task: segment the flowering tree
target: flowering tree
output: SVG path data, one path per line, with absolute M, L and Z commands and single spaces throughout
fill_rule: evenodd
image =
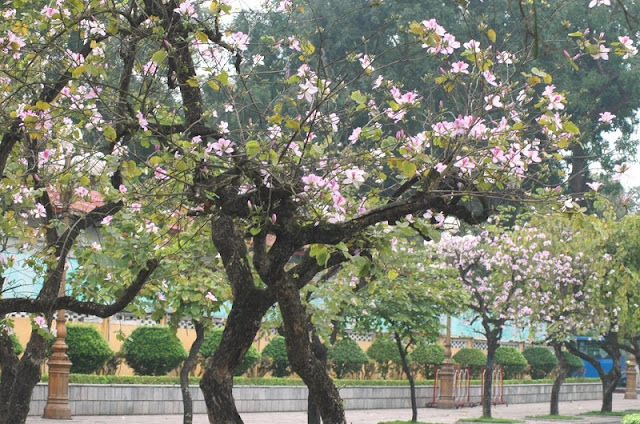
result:
M 555 272 L 551 264 L 545 261 L 545 254 L 539 251 L 538 247 L 545 242 L 545 234 L 528 227 L 521 228 L 517 227 L 514 232 L 501 232 L 485 230 L 477 236 L 446 236 L 439 242 L 436 255 L 458 271 L 458 281 L 464 290 L 469 291 L 469 297 L 464 305 L 473 315 L 473 320 L 479 321 L 482 326 L 482 333 L 487 341 L 487 356 L 483 392 L 483 416 L 490 417 L 492 400 L 492 381 L 495 352 L 499 344 L 505 324 L 521 325 L 529 320 L 533 310 L 528 304 L 529 292 Z
M 561 385 L 569 373 L 569 365 L 563 350 L 563 346 L 574 339 L 575 335 L 602 331 L 606 328 L 605 312 L 598 302 L 597 288 L 602 280 L 602 262 L 598 257 L 597 240 L 600 235 L 592 219 L 569 219 L 559 214 L 548 214 L 537 219 L 533 218 L 531 224 L 537 227 L 545 235 L 545 239 L 538 247 L 540 254 L 538 258 L 541 268 L 553 270 L 529 290 L 527 304 L 533 310 L 530 321 L 533 328 L 538 327 L 539 334 L 553 349 L 560 366 L 552 389 L 550 401 L 550 414 L 559 416 L 559 398 Z
M 440 334 L 441 324 L 440 319 L 442 315 L 462 312 L 456 307 L 463 304 L 467 293 L 453 288 L 450 283 L 454 277 L 450 269 L 434 266 L 423 248 L 415 251 L 406 239 L 402 246 L 393 247 L 395 252 L 384 252 L 378 259 L 372 273 L 372 281 L 362 295 L 360 301 L 352 306 L 357 321 L 356 325 L 359 329 L 370 332 L 388 332 L 396 345 L 401 367 L 409 382 L 412 408 L 412 422 L 417 422 L 418 414 L 414 375 L 409 364 L 409 353 L 421 342 L 435 342 Z
M 474 224 L 487 218 L 492 199 L 524 197 L 535 173 L 548 171 L 544 162 L 569 145 L 579 130 L 564 112 L 566 96 L 548 74 L 530 68 L 526 51 L 503 52 L 497 47 L 498 33 L 486 27 L 473 39 L 460 39 L 427 15 L 403 27 L 393 43 L 413 61 L 429 63 L 439 70 L 422 86 L 409 90 L 399 78 L 385 75 L 386 53 L 357 43 L 339 60 L 325 61 L 326 47 L 304 33 L 256 40 L 224 23 L 232 9 L 222 0 L 204 6 L 190 0 L 77 2 L 61 1 L 47 7 L 19 1 L 3 12 L 0 41 L 5 53 L 0 63 L 2 94 L 0 113 L 8 124 L 1 131 L 2 233 L 17 253 L 39 252 L 28 263 L 44 281 L 37 298 L 0 298 L 0 314 L 22 311 L 40 314 L 43 328 L 58 307 L 105 317 L 123 308 L 132 300 L 162 261 L 182 248 L 214 258 L 218 253 L 229 283 L 233 304 L 219 348 L 206 369 L 201 383 L 211 423 L 240 423 L 231 392 L 233 372 L 250 346 L 266 311 L 277 301 L 282 314 L 289 358 L 316 400 L 325 423 L 345 422 L 338 391 L 310 348 L 306 311 L 299 290 L 326 268 L 345 261 L 358 262 L 376 223 L 405 221 L 422 234 L 434 235 L 449 215 Z M 42 328 L 35 331 L 18 368 L 5 422 L 24 422 L 31 391 L 38 379 L 45 346 Z M 106 269 L 97 298 L 109 305 L 58 295 L 67 259 L 74 245 L 83 249 L 77 255 L 82 266 Z M 97 225 L 111 248 L 122 253 L 102 264 L 88 235 L 80 241 L 80 234 Z M 286 0 L 266 5 L 284 16 L 309 16 L 306 9 Z M 213 245 L 189 245 L 189 233 L 207 225 Z M 286 60 L 296 72 L 265 67 L 267 56 Z M 264 75 L 277 75 L 266 98 L 252 95 L 264 91 Z M 633 53 L 627 44 L 620 47 L 620 56 Z

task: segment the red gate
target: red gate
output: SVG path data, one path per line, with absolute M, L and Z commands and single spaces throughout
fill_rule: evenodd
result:
M 492 386 L 491 401 L 493 405 L 505 404 L 504 397 L 504 372 L 502 367 L 498 366 L 493 368 L 492 375 Z M 484 385 L 486 369 L 483 369 L 482 372 L 481 397 L 481 404 L 483 403 L 484 397 Z
M 453 386 L 453 402 L 456 407 L 457 408 L 465 406 L 475 406 L 475 404 L 471 402 L 470 390 L 471 372 L 471 367 L 454 367 Z M 433 390 L 432 401 L 427 403 L 426 407 L 437 407 L 440 396 L 441 381 L 440 376 L 441 367 L 439 365 L 436 369 Z

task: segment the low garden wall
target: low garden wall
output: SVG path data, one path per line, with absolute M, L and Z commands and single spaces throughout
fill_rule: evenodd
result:
M 126 415 L 149 414 L 182 414 L 181 392 L 179 386 L 171 385 L 147 385 L 71 384 L 69 393 L 72 415 Z M 269 412 L 306 411 L 307 403 L 307 389 L 303 386 L 236 386 L 233 390 L 239 412 Z M 353 386 L 340 388 L 340 393 L 347 409 L 389 409 L 410 407 L 409 387 L 405 386 Z M 503 386 L 505 402 L 510 404 L 523 403 L 549 402 L 552 384 L 516 384 Z M 565 401 L 601 399 L 601 383 L 567 383 L 562 386 L 561 400 Z M 42 415 L 46 403 L 47 391 L 47 384 L 38 384 L 33 393 L 31 404 L 30 415 Z M 205 404 L 199 387 L 191 386 L 195 413 L 205 413 Z M 417 393 L 420 408 L 430 401 L 433 395 L 431 386 L 418 386 Z M 471 395 L 473 401 L 478 402 L 480 397 L 480 386 L 472 386 Z

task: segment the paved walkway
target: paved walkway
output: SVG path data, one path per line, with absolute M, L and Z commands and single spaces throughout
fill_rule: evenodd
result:
M 147 415 L 149 416 L 86 416 L 74 417 L 72 423 L 77 424 L 182 424 L 182 417 L 177 415 L 161 416 Z M 387 410 L 352 410 L 346 412 L 348 424 L 375 424 L 381 421 L 408 420 L 412 417 L 410 409 Z M 480 407 L 443 410 L 428 408 L 420 408 L 418 414 L 418 420 L 423 422 L 452 424 L 461 418 L 479 417 L 481 413 Z M 306 424 L 306 413 L 302 412 L 284 413 L 247 413 L 241 414 L 245 424 Z M 522 419 L 528 416 L 548 414 L 548 403 L 535 403 L 533 404 L 501 405 L 494 408 L 493 417 Z M 587 401 L 561 402 L 559 411 L 564 415 L 576 415 L 586 412 L 600 409 L 601 400 Z M 615 394 L 614 401 L 614 410 L 619 411 L 630 409 L 640 409 L 640 400 L 624 400 L 622 394 Z M 620 422 L 620 417 L 586 417 L 575 424 L 611 424 Z M 30 417 L 26 424 L 51 424 L 55 421 L 40 418 Z M 196 415 L 194 419 L 194 424 L 208 424 L 206 415 Z M 538 424 L 545 424 L 549 422 L 537 420 L 530 422 Z

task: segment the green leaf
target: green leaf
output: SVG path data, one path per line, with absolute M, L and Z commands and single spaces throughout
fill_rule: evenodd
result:
M 164 50 L 158 50 L 152 55 L 151 60 L 151 61 L 157 65 L 158 65 L 164 61 L 168 55 L 168 53 Z
M 573 134 L 579 134 L 580 132 L 579 128 L 573 123 L 573 122 L 569 121 L 565 123 L 564 122 L 563 126 L 565 130 Z
M 387 276 L 388 279 L 393 280 L 399 276 L 398 272 L 392 269 L 393 270 L 388 271 Z
M 258 141 L 255 140 L 251 140 L 246 143 L 246 151 L 248 155 L 253 157 L 260 153 L 260 145 Z
M 110 142 L 115 142 L 116 140 L 117 134 L 115 130 L 112 126 L 105 126 L 104 131 L 103 129 L 103 134 L 106 140 Z
M 352 92 L 351 97 L 357 104 L 365 104 L 367 100 L 367 96 L 363 95 L 359 90 L 357 91 Z
M 491 42 L 495 43 L 496 41 L 496 33 L 493 29 L 489 29 L 487 32 L 487 35 Z

